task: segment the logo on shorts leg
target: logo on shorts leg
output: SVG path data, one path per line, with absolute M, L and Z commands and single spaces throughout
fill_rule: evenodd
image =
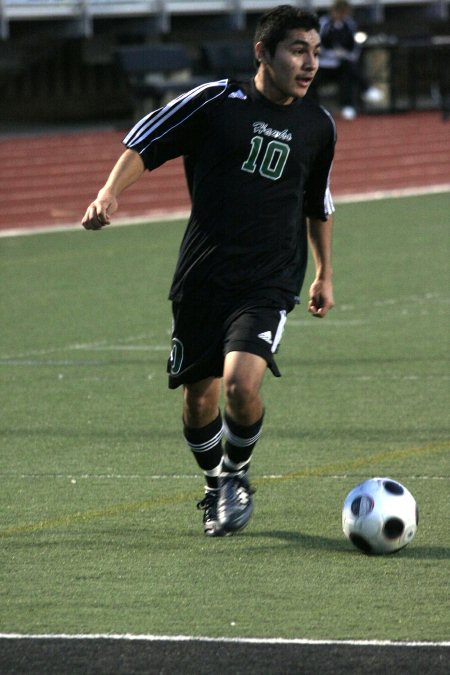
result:
M 259 338 L 263 340 L 269 344 L 273 344 L 272 333 L 271 331 L 266 331 L 259 334 L 258 335 Z
M 172 338 L 172 347 L 169 360 L 170 364 L 170 370 L 171 374 L 176 375 L 180 372 L 184 356 L 184 348 L 182 342 L 176 338 Z

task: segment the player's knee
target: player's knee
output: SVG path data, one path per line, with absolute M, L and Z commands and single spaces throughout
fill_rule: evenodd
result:
M 232 378 L 224 382 L 224 387 L 225 397 L 228 404 L 232 409 L 240 409 L 245 408 L 252 404 L 259 395 L 258 387 L 255 387 L 251 380 L 243 378 L 236 379 Z

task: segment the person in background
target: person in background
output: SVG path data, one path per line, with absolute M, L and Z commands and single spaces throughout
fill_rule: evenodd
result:
M 339 101 L 342 117 L 347 120 L 353 120 L 356 116 L 357 104 L 360 98 L 366 102 L 379 102 L 382 98 L 382 92 L 375 87 L 371 86 L 362 72 L 360 60 L 361 54 L 361 47 L 355 39 L 357 31 L 357 26 L 352 14 L 352 9 L 348 0 L 335 0 L 328 14 L 320 18 L 320 34 L 321 40 L 320 69 L 316 78 L 312 92 L 315 97 L 319 98 L 320 85 L 330 82 L 337 82 L 339 87 Z

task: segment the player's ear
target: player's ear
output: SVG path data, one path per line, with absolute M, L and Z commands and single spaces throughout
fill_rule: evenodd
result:
M 255 44 L 254 53 L 255 51 L 255 58 L 258 64 L 265 63 L 267 62 L 266 56 L 266 52 L 263 43 L 260 41 Z

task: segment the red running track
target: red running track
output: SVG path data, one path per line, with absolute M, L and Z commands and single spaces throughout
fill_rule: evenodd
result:
M 72 224 L 79 222 L 88 204 L 95 196 L 123 148 L 121 142 L 124 131 L 109 130 L 0 137 L 0 176 L 1 194 L 0 229 Z M 450 191 L 450 123 L 444 121 L 438 112 L 419 112 L 404 114 L 360 117 L 351 122 L 337 120 L 338 142 L 331 183 L 334 198 L 397 190 L 421 190 L 426 187 L 439 186 Z M 181 163 L 179 159 L 167 163 L 152 174 L 147 174 L 122 195 L 117 220 L 189 211 L 189 200 Z

